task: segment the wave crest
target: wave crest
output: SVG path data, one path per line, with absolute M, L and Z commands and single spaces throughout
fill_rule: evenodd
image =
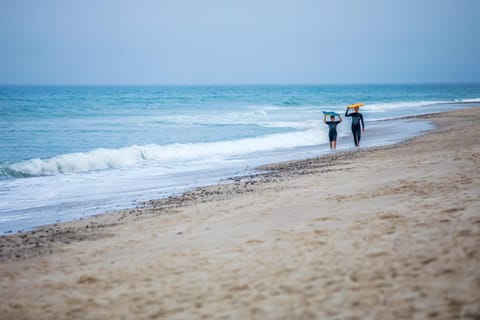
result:
M 135 145 L 128 147 L 116 149 L 96 149 L 91 151 L 65 154 L 46 159 L 32 159 L 12 164 L 2 169 L 4 175 L 16 177 L 40 176 L 84 172 L 100 170 L 125 168 L 144 165 L 153 162 L 163 163 L 169 165 L 176 161 L 183 162 L 196 160 L 201 161 L 243 155 L 255 152 L 270 151 L 278 149 L 318 145 L 326 142 L 327 135 L 321 127 L 307 130 L 280 134 L 273 134 L 260 137 L 228 141 L 224 141 L 209 143 L 182 144 L 160 145 L 155 144 L 143 145 Z

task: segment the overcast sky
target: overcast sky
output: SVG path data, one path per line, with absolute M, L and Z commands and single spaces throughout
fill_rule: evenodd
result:
M 177 0 L 167 1 L 77 0 L 0 0 L 0 83 L 5 84 L 281 84 L 394 83 L 417 82 L 480 82 L 480 0 L 288 0 Z

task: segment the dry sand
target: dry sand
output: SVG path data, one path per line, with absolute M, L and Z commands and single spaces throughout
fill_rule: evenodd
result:
M 0 237 L 0 319 L 196 319 L 200 318 L 267 319 L 427 319 L 480 318 L 480 107 L 453 112 L 428 116 L 439 128 L 425 135 L 394 146 L 336 153 L 330 156 L 269 166 L 270 173 L 238 179 L 229 184 L 198 189 L 179 197 L 148 203 L 144 209 L 128 210 L 75 222 L 44 227 L 34 232 Z

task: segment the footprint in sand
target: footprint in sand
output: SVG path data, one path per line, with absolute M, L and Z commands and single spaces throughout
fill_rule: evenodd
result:
M 246 241 L 246 243 L 251 245 L 260 244 L 264 242 L 263 240 L 259 240 L 254 239 Z
M 93 276 L 87 275 L 81 275 L 77 281 L 77 283 L 82 284 L 93 284 L 99 281 L 99 279 Z
M 384 213 L 379 215 L 379 219 L 384 220 L 394 219 L 398 219 L 402 218 L 402 216 L 391 213 Z
M 313 221 L 324 221 L 335 220 L 339 220 L 338 218 L 330 217 L 321 217 L 313 219 Z
M 466 229 L 459 231 L 456 236 L 457 237 L 468 237 L 473 235 L 471 231 L 472 230 Z
M 328 234 L 328 232 L 324 230 L 322 230 L 316 229 L 318 230 L 314 230 L 313 232 L 315 236 L 327 236 Z
M 442 213 L 448 213 L 446 214 L 453 213 L 460 211 L 464 211 L 465 209 L 465 207 L 453 207 L 455 208 L 450 208 L 442 210 Z
M 335 200 L 338 202 L 341 202 L 347 199 L 348 198 L 347 196 L 337 195 L 339 196 L 335 196 Z

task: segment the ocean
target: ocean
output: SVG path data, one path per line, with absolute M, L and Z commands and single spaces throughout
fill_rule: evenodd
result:
M 480 84 L 410 85 L 312 85 L 204 86 L 0 86 L 0 234 L 30 229 L 43 224 L 79 219 L 89 215 L 141 205 L 142 201 L 160 198 L 183 192 L 198 186 L 228 181 L 231 177 L 252 173 L 258 165 L 279 161 L 297 159 L 321 155 L 329 152 L 327 127 L 323 123 L 323 111 L 335 111 L 343 115 L 346 104 L 365 102 L 362 112 L 366 121 L 366 131 L 362 139 L 362 147 L 390 144 L 431 129 L 432 125 L 426 121 L 417 122 L 397 119 L 404 116 L 446 111 L 478 105 L 480 101 Z M 343 150 L 353 147 L 349 126 L 350 118 L 338 126 L 338 149 Z

